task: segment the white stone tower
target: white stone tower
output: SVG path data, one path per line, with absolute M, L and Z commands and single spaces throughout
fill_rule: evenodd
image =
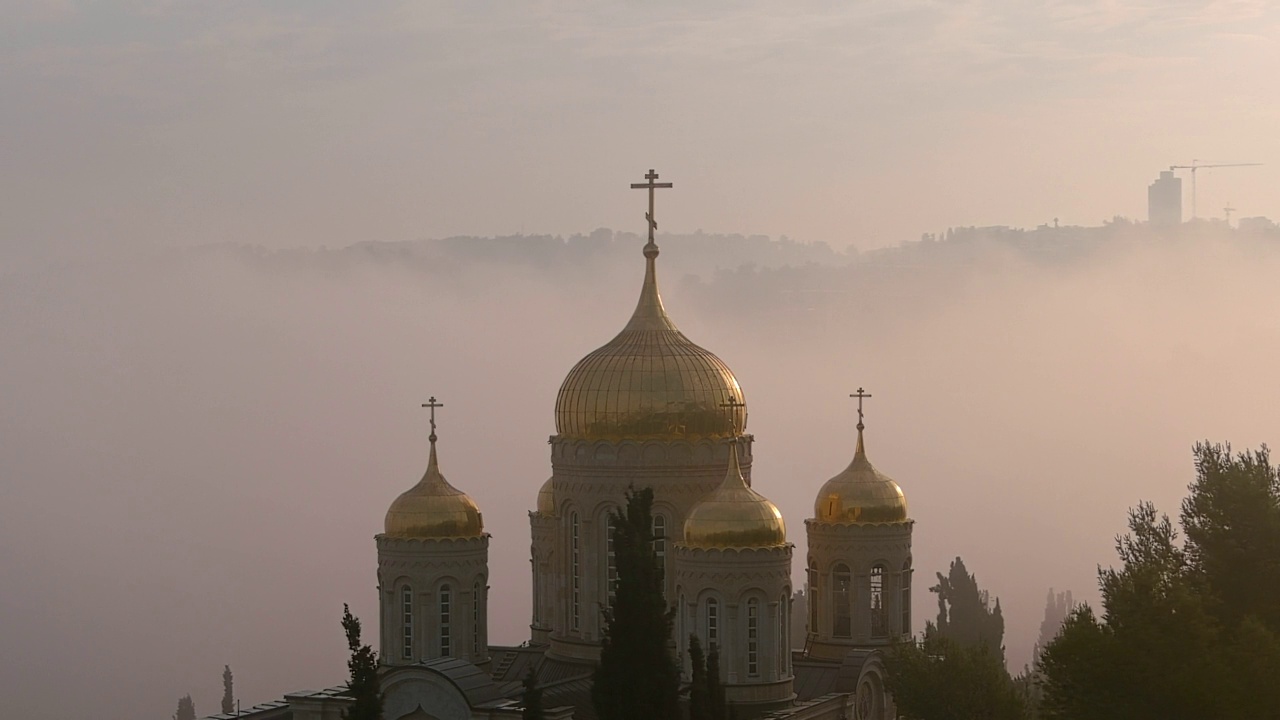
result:
M 746 484 L 740 469 L 736 439 L 731 437 L 728 470 L 722 484 L 693 508 L 684 524 L 684 540 L 674 544 L 675 588 L 677 595 L 676 638 L 685 680 L 690 679 L 689 636 L 694 634 L 707 652 L 718 648 L 726 698 L 748 717 L 789 704 L 794 699 L 790 644 L 791 563 L 793 546 L 786 541 L 784 521 L 777 507 Z
M 869 396 L 860 388 L 855 396 L 859 399 L 857 438 L 854 458 L 847 468 L 824 484 L 815 501 L 814 518 L 805 521 L 809 547 L 807 574 L 810 597 L 806 655 L 817 659 L 840 660 L 852 649 L 882 646 L 911 635 L 911 538 L 914 521 L 908 519 L 906 498 L 897 483 L 871 466 L 865 451 L 862 400 Z
M 433 396 L 425 406 L 431 409 L 430 453 L 427 469 L 419 483 L 398 497 L 386 513 L 384 533 L 376 535 L 380 605 L 380 658 L 383 665 L 405 665 L 446 656 L 456 657 L 481 666 L 488 662 L 487 613 L 489 535 L 484 532 L 480 510 L 469 496 L 450 485 L 438 469 L 435 409 L 441 406 Z
M 532 565 L 535 577 L 531 639 L 549 644 L 549 657 L 564 661 L 595 662 L 600 655 L 601 608 L 607 607 L 614 585 L 614 566 L 609 544 L 608 514 L 623 507 L 628 487 L 651 487 L 654 492 L 654 529 L 660 562 L 664 564 L 667 601 L 675 603 L 674 574 L 667 568 L 669 543 L 680 541 L 685 520 L 695 503 L 721 483 L 728 458 L 727 439 L 745 427 L 747 415 L 740 386 L 727 364 L 683 335 L 665 311 L 657 286 L 656 262 L 659 252 L 654 239 L 654 190 L 671 184 L 655 182 L 657 174 L 650 170 L 644 182 L 632 186 L 649 190 L 649 242 L 644 246 L 645 274 L 638 302 L 629 322 L 614 339 L 586 356 L 570 370 L 557 395 L 555 414 L 556 434 L 550 438 L 552 476 L 539 492 L 536 511 L 530 513 Z M 742 471 L 749 482 L 751 456 L 749 435 L 740 447 Z

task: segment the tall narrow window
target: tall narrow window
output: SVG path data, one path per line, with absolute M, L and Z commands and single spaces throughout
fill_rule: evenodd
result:
M 480 648 L 480 620 L 481 588 L 480 584 L 477 580 L 473 585 L 472 608 L 472 642 L 473 640 L 472 658 L 477 659 L 481 657 Z
M 707 646 L 707 653 L 718 644 L 718 601 L 714 598 L 708 598 L 706 609 Z
M 402 655 L 403 659 L 413 659 L 413 609 L 412 588 L 406 585 L 402 589 L 402 604 L 403 632 Z
M 665 516 L 654 514 L 652 522 L 653 544 L 657 565 L 660 573 L 665 577 L 666 523 Z
M 579 517 L 577 511 L 570 514 L 571 559 L 571 628 L 576 631 L 580 629 L 581 587 L 581 579 Z
M 451 656 L 451 588 L 447 584 L 440 587 L 439 598 L 440 628 L 440 656 Z
M 870 577 L 869 605 L 871 624 L 871 633 L 873 637 L 884 637 L 887 633 L 883 603 L 884 579 L 884 566 L 877 565 L 872 567 Z
M 777 633 L 779 650 L 778 665 L 779 676 L 787 675 L 788 669 L 787 664 L 791 654 L 790 629 L 788 606 L 790 590 L 784 590 L 779 603 L 778 629 Z
M 841 564 L 836 566 L 833 572 L 832 610 L 833 614 L 833 636 L 837 638 L 852 638 L 851 598 L 851 586 L 852 580 L 848 565 Z
M 607 593 L 607 607 L 612 608 L 617 593 L 617 570 L 614 538 L 617 527 L 617 523 L 614 515 L 610 513 L 606 526 L 606 547 L 607 569 L 606 587 Z
M 755 598 L 748 600 L 747 607 L 747 672 L 749 676 L 759 676 L 759 604 Z
M 902 570 L 900 584 L 900 606 L 901 623 L 900 634 L 905 636 L 911 634 L 911 596 L 910 592 L 911 576 L 911 564 L 909 558 L 904 564 Z
M 817 578 L 817 568 L 816 563 L 811 560 L 808 570 L 807 584 L 805 594 L 806 603 L 808 612 L 807 632 L 811 635 L 819 633 L 818 620 L 818 607 L 819 603 L 814 599 L 817 597 L 816 588 L 818 587 Z

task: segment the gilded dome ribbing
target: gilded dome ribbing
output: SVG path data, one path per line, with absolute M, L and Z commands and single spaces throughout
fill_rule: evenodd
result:
M 624 329 L 610 342 L 581 359 L 567 375 L 557 395 L 555 417 L 558 435 L 586 439 L 700 436 L 728 436 L 745 427 L 747 417 L 745 405 L 726 412 L 725 403 L 743 404 L 743 392 L 729 367 L 714 354 L 696 345 L 680 332 L 665 311 L 657 286 L 655 263 L 659 248 L 651 243 L 645 246 L 646 272 L 637 307 Z
M 704 548 L 757 548 L 776 547 L 786 544 L 785 524 L 779 509 L 770 501 L 747 485 L 741 472 L 736 441 L 730 443 L 730 457 L 728 471 L 721 485 L 697 503 L 691 511 L 684 524 L 684 544 L 691 547 Z
M 399 496 L 391 505 L 385 516 L 385 535 L 402 538 L 431 539 L 480 537 L 483 533 L 482 516 L 475 502 L 465 493 L 451 486 L 438 469 L 436 437 L 433 433 L 430 437 L 430 453 L 428 467 L 419 483 Z
M 848 467 L 823 485 L 815 502 L 814 517 L 819 522 L 830 524 L 850 524 L 903 522 L 908 519 L 906 497 L 896 482 L 873 467 L 866 456 L 863 437 L 863 426 L 859 423 L 855 456 Z

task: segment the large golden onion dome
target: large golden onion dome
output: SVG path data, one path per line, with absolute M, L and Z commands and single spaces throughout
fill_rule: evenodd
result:
M 451 486 L 439 471 L 436 447 L 436 436 L 433 432 L 430 437 L 430 453 L 428 467 L 419 483 L 399 496 L 391 505 L 385 516 L 384 533 L 391 537 L 422 539 L 473 538 L 483 535 L 482 517 L 477 505 L 467 494 Z
M 731 440 L 728 472 L 723 483 L 694 506 L 684 524 L 684 544 L 691 547 L 704 548 L 757 548 L 776 547 L 786 544 L 785 524 L 779 509 L 770 501 L 747 485 L 741 472 L 736 440 Z
M 830 524 L 859 524 L 904 522 L 908 519 L 906 497 L 896 482 L 873 467 L 866 456 L 863 435 L 864 425 L 859 421 L 855 457 L 847 468 L 824 484 L 815 501 L 815 517 L 818 522 Z
M 677 329 L 663 307 L 656 280 L 657 245 L 651 241 L 645 246 L 646 272 L 640 297 L 630 321 L 616 337 L 578 362 L 567 375 L 557 395 L 555 416 L 557 433 L 568 437 L 590 439 L 617 438 L 670 438 L 690 435 L 724 437 L 746 427 L 746 413 L 742 391 L 730 368 L 714 354 L 696 345 Z M 725 403 L 738 405 L 726 412 Z

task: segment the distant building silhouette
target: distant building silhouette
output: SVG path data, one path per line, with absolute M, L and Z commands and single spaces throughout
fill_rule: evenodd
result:
M 1160 171 L 1160 176 L 1148 188 L 1148 204 L 1149 224 L 1158 227 L 1167 227 L 1179 225 L 1182 221 L 1182 190 L 1181 179 L 1176 177 L 1172 170 Z

